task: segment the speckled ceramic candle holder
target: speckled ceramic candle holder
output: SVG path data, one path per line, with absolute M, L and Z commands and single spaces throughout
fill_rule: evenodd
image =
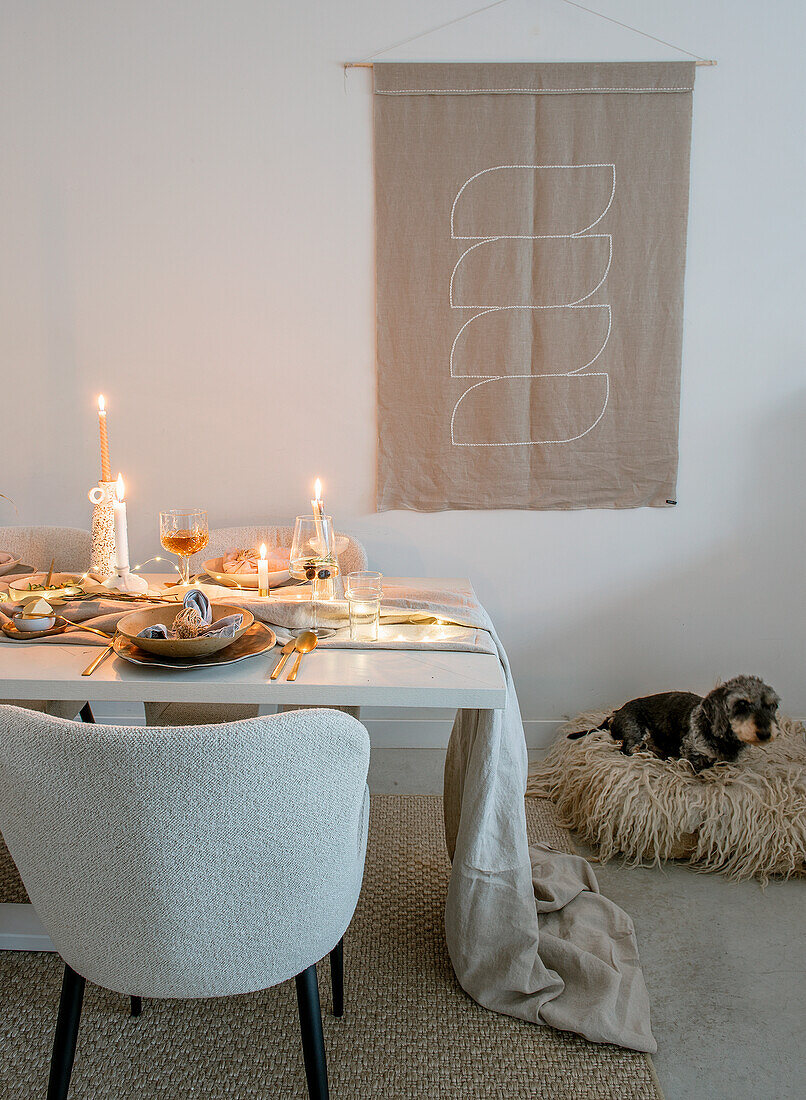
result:
M 115 481 L 99 482 L 100 483 L 89 491 L 88 497 L 93 505 L 91 532 L 91 549 L 90 572 L 100 578 L 105 578 L 115 571 L 115 543 L 113 502 L 115 498 Z

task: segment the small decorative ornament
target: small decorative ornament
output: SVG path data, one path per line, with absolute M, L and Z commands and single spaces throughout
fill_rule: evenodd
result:
M 206 625 L 199 610 L 196 606 L 186 606 L 176 616 L 173 623 L 173 630 L 177 638 L 183 639 L 198 637 Z
M 115 487 L 115 499 L 113 503 L 113 515 L 115 548 L 114 569 L 103 583 L 107 589 L 132 593 L 144 593 L 148 587 L 148 582 L 143 578 L 131 572 L 129 562 L 126 506 L 124 498 L 125 486 L 120 474 Z

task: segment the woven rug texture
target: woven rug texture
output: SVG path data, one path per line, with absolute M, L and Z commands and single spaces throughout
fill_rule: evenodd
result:
M 649 1057 L 492 1013 L 478 1006 L 458 987 L 444 946 L 443 913 L 449 870 L 443 831 L 441 798 L 426 796 L 373 796 L 364 884 L 358 908 L 345 940 L 345 1016 L 339 1021 L 332 1016 L 328 961 L 318 966 L 331 1094 L 334 1100 L 437 1098 L 569 1100 L 663 1100 Z M 307 1097 L 293 981 L 258 994 L 204 1001 L 145 1001 L 140 1019 L 129 1018 L 127 998 L 87 985 L 70 1100 L 193 1098 L 209 1100 Z M 27 1100 L 45 1093 L 62 973 L 61 961 L 52 954 L 1 952 L 0 961 L 0 1097 L 4 1100 Z M 527 800 L 528 837 L 568 850 L 569 840 L 548 800 Z M 4 845 L 0 851 L 0 901 L 25 901 L 26 895 Z

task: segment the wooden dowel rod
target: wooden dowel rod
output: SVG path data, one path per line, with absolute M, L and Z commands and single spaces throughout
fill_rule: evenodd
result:
M 344 69 L 355 68 L 366 68 L 370 69 L 374 68 L 374 64 L 371 62 L 348 62 L 343 65 Z M 704 59 L 695 61 L 695 66 L 715 66 L 719 63 L 715 60 L 711 60 Z

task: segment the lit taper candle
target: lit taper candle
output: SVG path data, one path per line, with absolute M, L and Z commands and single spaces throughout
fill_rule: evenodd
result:
M 321 481 L 318 477 L 315 482 L 315 497 L 311 503 L 316 529 L 319 552 L 320 556 L 324 557 L 327 549 L 327 541 L 324 531 L 324 518 L 325 514 L 324 505 L 321 495 Z
M 116 498 L 113 504 L 115 543 L 115 563 L 116 569 L 119 573 L 129 569 L 129 560 L 126 505 L 124 500 L 125 490 L 124 482 L 121 473 L 117 479 L 115 493 Z
M 105 399 L 103 395 L 99 395 L 98 400 L 99 431 L 100 435 L 101 463 L 101 482 L 109 482 L 111 479 L 111 472 L 107 429 Z
M 257 563 L 258 569 L 258 593 L 259 597 L 269 597 L 268 562 L 266 558 L 267 552 L 267 548 L 264 542 L 260 547 L 260 557 Z

